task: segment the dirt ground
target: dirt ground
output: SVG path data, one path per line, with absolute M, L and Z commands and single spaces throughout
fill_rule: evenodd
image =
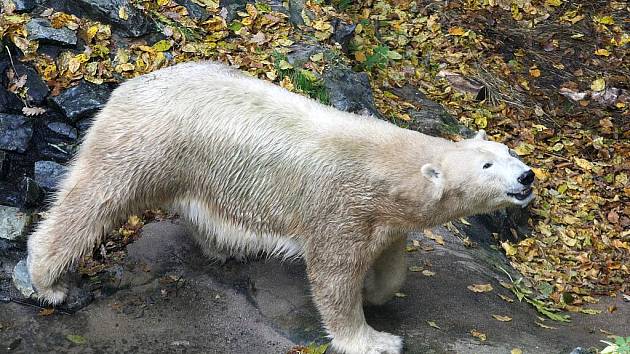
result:
M 109 270 L 110 280 L 96 287 L 94 302 L 73 314 L 59 312 L 44 316 L 39 308 L 13 302 L 0 304 L 0 352 L 23 353 L 63 352 L 74 353 L 169 353 L 173 352 L 240 353 L 285 353 L 296 344 L 325 343 L 324 334 L 310 297 L 303 264 L 299 261 L 282 263 L 275 260 L 259 260 L 243 264 L 233 261 L 220 265 L 209 263 L 186 235 L 185 229 L 175 221 L 161 221 L 146 225 L 139 240 L 129 246 L 124 263 Z M 383 306 L 366 308 L 367 321 L 376 328 L 404 336 L 406 353 L 508 353 L 516 347 L 526 353 L 569 353 L 576 347 L 604 348 L 599 341 L 607 338 L 605 333 L 624 334 L 630 324 L 630 302 L 607 298 L 594 307 L 604 310 L 601 315 L 572 314 L 572 322 L 565 324 L 542 319 L 530 305 L 516 301 L 510 304 L 497 295 L 514 296 L 497 281 L 507 281 L 505 274 L 491 265 L 503 262 L 499 253 L 490 251 L 483 246 L 475 248 L 464 247 L 461 240 L 446 229 L 438 228 L 433 232 L 444 237 L 445 245 L 439 245 L 421 235 L 410 236 L 435 249 L 408 253 L 408 263 L 436 273 L 432 276 L 410 271 L 400 295 Z M 6 276 L 0 280 L 0 299 L 18 299 Z M 495 290 L 485 293 L 472 293 L 466 286 L 490 282 Z M 4 271 L 18 260 L 6 249 Z M 482 341 L 470 334 L 473 329 L 486 335 L 488 340 Z M 497 321 L 492 315 L 510 316 L 510 322 Z M 605 309 L 614 305 L 617 309 L 612 315 Z M 555 329 L 541 328 L 537 322 Z M 91 282 L 83 278 L 82 285 Z

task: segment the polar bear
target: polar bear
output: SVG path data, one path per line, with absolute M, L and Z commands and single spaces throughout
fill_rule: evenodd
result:
M 531 200 L 534 175 L 529 167 L 513 156 L 505 145 L 485 140 L 483 131 L 473 139 L 454 142 L 403 129 L 384 121 L 339 111 L 214 62 L 178 64 L 125 82 L 113 92 L 107 104 L 96 117 L 53 202 L 47 219 L 41 222 L 28 241 L 28 269 L 39 299 L 55 305 L 64 301 L 67 289 L 60 279 L 67 269 L 100 242 L 105 233 L 128 215 L 155 206 L 173 206 L 195 229 L 194 235 L 209 255 L 264 252 L 285 257 L 304 257 L 314 300 L 336 352 L 353 354 L 402 352 L 402 338 L 373 329 L 365 321 L 362 302 L 381 304 L 400 288 L 406 274 L 403 251 L 407 232 L 432 227 L 454 219 L 513 205 L 526 206 Z

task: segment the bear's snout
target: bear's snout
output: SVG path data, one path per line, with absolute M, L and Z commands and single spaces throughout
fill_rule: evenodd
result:
M 532 184 L 534 180 L 535 175 L 533 171 L 530 168 L 529 170 L 525 172 L 517 178 L 518 182 L 522 184 L 527 186 Z

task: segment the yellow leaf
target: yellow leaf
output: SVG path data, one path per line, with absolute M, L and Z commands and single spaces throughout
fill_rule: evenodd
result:
M 312 27 L 320 31 L 327 31 L 332 29 L 332 25 L 328 22 L 327 23 L 324 19 L 320 19 L 313 22 L 312 23 Z
M 512 320 L 512 318 L 508 316 L 496 315 L 493 314 L 492 317 L 499 321 L 504 322 L 508 322 Z
M 513 348 L 510 353 L 511 354 L 523 354 L 523 351 L 521 349 L 517 348 Z
M 163 52 L 169 50 L 171 47 L 171 42 L 168 40 L 161 40 L 152 45 L 153 49 L 154 49 L 159 52 Z
M 596 91 L 596 92 L 604 90 L 606 84 L 604 79 L 600 78 L 595 80 L 594 80 L 591 85 L 591 90 Z
M 562 5 L 562 1 L 560 0 L 546 0 L 545 3 L 546 5 L 553 6 L 557 7 Z
M 314 62 L 318 62 L 322 60 L 323 60 L 323 52 L 322 52 L 315 54 L 311 56 L 310 55 L 310 59 Z
M 576 157 L 574 157 L 574 160 L 577 165 L 583 169 L 589 171 L 593 168 L 593 164 L 589 161 L 588 160 Z
M 532 145 L 527 143 L 521 143 L 520 145 L 514 148 L 514 151 L 520 156 L 525 156 L 530 154 L 534 151 L 535 147 Z
M 543 181 L 547 180 L 547 179 L 549 175 L 546 171 L 540 168 L 532 168 L 532 170 L 538 180 Z
M 603 56 L 608 57 L 610 54 L 611 53 L 607 50 L 605 49 L 598 49 L 593 53 L 599 56 Z
M 482 129 L 487 127 L 487 118 L 484 116 L 480 115 L 476 115 L 475 118 L 475 123 L 479 128 L 483 128 Z
M 94 25 L 94 26 L 89 27 L 86 32 L 87 41 L 90 42 L 94 37 L 98 31 L 99 28 L 98 25 Z
M 459 27 L 452 27 L 448 29 L 448 34 L 455 36 L 463 36 L 467 33 L 466 32 L 463 28 Z
M 359 51 L 354 53 L 355 60 L 356 60 L 361 63 L 366 61 L 366 58 L 367 60 L 365 53 L 363 51 Z
M 472 284 L 474 285 L 469 285 L 467 288 L 472 291 L 478 293 L 489 292 L 493 290 L 493 288 L 491 284 Z
M 292 65 L 285 60 L 281 60 L 278 65 L 281 70 L 285 70 L 292 69 L 293 67 Z
M 513 256 L 517 253 L 517 249 L 507 241 L 505 241 L 501 243 L 502 248 L 503 248 L 508 256 Z
M 126 21 L 127 19 L 128 21 L 128 15 L 124 6 L 121 6 L 119 9 L 118 14 L 119 18 Z
M 537 67 L 532 67 L 529 71 L 530 75 L 535 78 L 536 78 L 540 77 L 541 73 L 540 69 L 536 68 Z
M 610 16 L 606 16 L 598 17 L 600 16 L 595 16 L 593 20 L 594 22 L 602 24 L 610 25 L 614 24 L 614 19 Z
M 428 270 L 424 270 L 423 269 L 422 274 L 428 277 L 433 276 L 437 273 Z

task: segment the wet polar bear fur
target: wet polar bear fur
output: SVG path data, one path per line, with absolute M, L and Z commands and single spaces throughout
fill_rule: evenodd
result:
M 406 130 L 381 120 L 342 112 L 220 64 L 206 62 L 175 65 L 125 82 L 113 92 L 108 103 L 96 117 L 53 202 L 48 218 L 41 222 L 28 242 L 28 267 L 33 284 L 42 300 L 55 305 L 64 301 L 67 289 L 60 278 L 80 257 L 90 252 L 108 230 L 132 213 L 158 206 L 171 206 L 195 228 L 193 234 L 208 254 L 264 252 L 285 257 L 304 257 L 313 297 L 336 351 L 343 353 L 401 353 L 402 338 L 375 330 L 366 323 L 362 308 L 363 301 L 380 305 L 396 293 L 405 279 L 404 238 L 410 230 L 420 230 L 473 214 L 482 213 L 512 205 L 525 205 L 532 199 L 530 187 L 517 181 L 529 168 L 510 155 L 506 146 L 483 139 L 484 135 L 457 143 Z

